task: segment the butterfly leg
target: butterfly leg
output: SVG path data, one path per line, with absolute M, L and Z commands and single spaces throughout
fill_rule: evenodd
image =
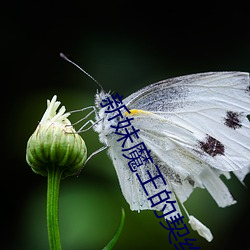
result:
M 82 112 L 86 110 L 91 109 L 91 111 L 86 115 L 82 118 L 73 124 L 72 125 L 74 126 L 80 123 L 88 118 L 94 113 L 95 115 L 97 114 L 96 109 L 94 106 L 88 106 L 90 107 L 86 107 L 78 110 L 71 111 L 70 114 L 78 112 Z M 97 122 L 98 122 L 100 121 L 94 122 L 91 120 L 89 120 L 81 126 L 78 130 L 77 133 L 79 133 L 87 131 L 93 127 Z M 88 124 L 91 124 L 88 128 L 84 129 Z
M 87 162 L 95 155 L 99 153 L 108 148 L 108 146 L 102 146 L 102 147 L 90 154 L 90 155 L 86 160 L 84 164 L 85 166 Z
M 95 151 L 91 153 L 89 157 L 88 157 L 84 163 L 84 164 L 77 174 L 78 177 L 83 168 L 90 159 L 95 155 L 99 153 L 108 148 L 108 146 L 104 146 Z
M 72 125 L 75 125 L 79 123 L 88 118 L 91 114 L 95 113 L 96 115 L 96 108 L 93 106 L 88 106 L 90 107 L 86 107 L 78 110 L 71 111 L 70 114 L 78 112 L 82 112 L 89 109 L 92 109 L 88 114 Z

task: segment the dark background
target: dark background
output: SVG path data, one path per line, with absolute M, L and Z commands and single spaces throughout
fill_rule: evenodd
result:
M 192 6 L 189 2 L 184 5 L 180 2 L 173 3 L 165 2 L 105 1 L 77 2 L 43 1 L 35 3 L 20 1 L 1 5 L 1 80 L 2 94 L 1 103 L 2 161 L 1 188 L 2 198 L 1 241 L 2 249 L 32 249 L 41 250 L 48 249 L 45 208 L 46 200 L 46 178 L 34 174 L 25 161 L 26 142 L 35 129 L 46 107 L 46 100 L 56 94 L 67 110 L 71 110 L 93 105 L 97 85 L 89 78 L 59 57 L 60 52 L 70 55 L 72 59 L 102 83 L 105 90 L 112 90 L 126 96 L 150 83 L 170 77 L 199 72 L 227 70 L 249 71 L 250 65 L 249 20 L 248 5 L 244 6 L 239 1 L 220 6 L 214 1 L 198 3 Z M 100 249 L 111 239 L 120 221 L 121 207 L 125 208 L 126 218 L 122 233 L 114 249 L 175 249 L 169 244 L 167 231 L 162 228 L 153 213 L 149 211 L 132 212 L 122 195 L 114 168 L 104 151 L 89 161 L 79 178 L 71 177 L 62 182 L 60 196 L 60 224 L 63 250 Z M 210 244 L 193 232 L 190 236 L 197 239 L 196 245 L 204 249 L 247 249 L 250 219 L 249 212 L 249 189 L 244 187 L 234 177 L 230 180 L 224 180 L 239 203 L 229 208 L 219 208 L 205 190 L 196 190 L 186 204 L 189 212 L 198 218 L 210 228 L 214 236 L 214 240 Z M 89 154 L 101 146 L 94 132 L 90 131 L 82 135 L 87 145 Z M 249 175 L 246 179 L 246 186 L 250 186 Z M 80 118 L 75 115 L 70 120 L 75 121 Z

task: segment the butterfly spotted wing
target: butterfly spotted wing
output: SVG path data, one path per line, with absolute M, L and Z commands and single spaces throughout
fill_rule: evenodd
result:
M 154 83 L 134 93 L 123 100 L 130 113 L 126 112 L 126 117 L 133 118 L 131 122 L 135 129 L 139 129 L 139 142 L 143 142 L 150 151 L 153 161 L 145 166 L 136 168 L 136 174 L 132 174 L 124 157 L 121 145 L 116 139 L 120 138 L 112 131 L 103 111 L 99 111 L 99 117 L 104 118 L 96 129 L 102 142 L 109 146 L 108 150 L 115 167 L 123 193 L 132 210 L 154 209 L 161 211 L 161 207 L 156 205 L 152 208 L 152 201 L 147 197 L 153 197 L 156 191 L 152 183 L 147 185 L 147 194 L 137 178 L 143 183 L 148 177 L 148 171 L 158 174 L 155 167 L 156 164 L 167 182 L 165 186 L 170 191 L 183 203 L 189 196 L 195 187 L 206 188 L 221 208 L 235 203 L 228 189 L 219 176 L 224 174 L 228 179 L 232 171 L 241 182 L 250 170 L 250 123 L 247 117 L 250 112 L 250 89 L 248 73 L 236 72 L 209 72 L 178 77 Z M 155 185 L 165 184 L 159 176 Z M 127 143 L 125 149 L 131 148 L 133 144 Z M 99 95 L 95 102 L 99 102 L 103 98 Z M 170 206 L 165 209 L 170 212 L 172 208 Z M 178 205 L 176 212 L 179 212 Z
M 140 129 L 140 137 L 143 141 L 147 142 L 147 146 L 160 158 L 160 162 L 164 162 L 172 170 L 178 173 L 182 181 L 186 180 L 191 186 L 197 184 L 207 185 L 209 189 L 216 189 L 210 191 L 217 193 L 218 189 L 209 186 L 209 184 L 201 183 L 202 176 L 207 175 L 206 171 L 212 172 L 217 175 L 224 172 L 233 171 L 242 182 L 250 167 L 250 124 L 247 116 L 250 112 L 250 102 L 249 77 L 248 73 L 236 72 L 212 72 L 179 77 L 159 82 L 148 86 L 142 89 L 128 97 L 123 101 L 130 110 L 138 110 L 147 111 L 150 113 L 136 112 L 132 113 L 134 120 L 132 124 Z M 226 206 L 230 201 L 226 199 L 223 203 L 219 198 L 216 202 L 221 206 Z

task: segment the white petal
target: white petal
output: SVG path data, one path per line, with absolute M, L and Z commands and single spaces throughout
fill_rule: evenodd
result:
M 42 124 L 48 122 L 59 122 L 67 125 L 71 125 L 70 121 L 66 118 L 71 114 L 69 113 L 64 113 L 66 112 L 66 108 L 63 106 L 60 108 L 58 112 L 57 111 L 61 103 L 62 102 L 57 101 L 57 97 L 58 96 L 54 95 L 51 101 L 47 100 L 47 108 L 40 122 L 40 124 Z

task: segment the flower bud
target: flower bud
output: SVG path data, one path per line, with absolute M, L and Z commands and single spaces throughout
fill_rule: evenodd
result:
M 71 113 L 65 113 L 66 109 L 63 105 L 57 113 L 56 112 L 61 102 L 56 101 L 57 96 L 54 96 L 51 101 L 47 100 L 47 109 L 44 114 L 41 121 L 34 132 L 29 139 L 27 145 L 26 158 L 27 162 L 35 173 L 47 176 L 49 169 L 54 168 L 55 170 L 62 171 L 62 177 L 65 177 L 77 174 L 86 160 L 87 156 L 87 150 L 84 142 L 80 135 L 76 133 L 70 122 L 67 118 Z

